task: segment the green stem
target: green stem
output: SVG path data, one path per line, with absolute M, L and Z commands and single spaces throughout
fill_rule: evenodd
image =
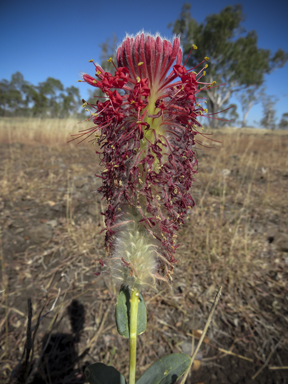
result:
M 137 336 L 137 321 L 138 309 L 139 295 L 139 291 L 135 289 L 134 288 L 131 292 L 130 307 L 130 359 L 129 380 L 129 384 L 135 384 L 136 362 L 136 358 Z

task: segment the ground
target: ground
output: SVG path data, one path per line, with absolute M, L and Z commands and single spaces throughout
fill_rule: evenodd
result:
M 147 307 L 148 323 L 146 332 L 138 338 L 138 377 L 157 359 L 170 353 L 181 352 L 191 354 L 192 342 L 196 345 L 207 319 L 217 291 L 222 285 L 222 295 L 205 339 L 198 352 L 192 373 L 187 380 L 188 384 L 207 383 L 288 383 L 288 257 L 287 250 L 288 220 L 288 181 L 287 158 L 288 135 L 260 130 L 218 130 L 208 139 L 200 136 L 197 151 L 199 170 L 192 191 L 196 204 L 180 233 L 181 244 L 177 254 L 178 261 L 171 285 L 160 284 L 156 292 L 149 290 L 143 292 Z M 58 121 L 58 131 L 51 129 L 56 122 L 39 122 L 34 126 L 18 121 L 12 124 L 6 120 L 0 122 L 0 176 L 1 180 L 0 211 L 2 274 L 0 312 L 0 382 L 25 382 L 18 368 L 31 363 L 31 369 L 27 373 L 33 383 L 84 383 L 83 369 L 94 361 L 112 364 L 128 378 L 128 341 L 117 334 L 114 318 L 117 290 L 107 273 L 95 274 L 102 271 L 99 259 L 105 259 L 103 217 L 100 213 L 106 205 L 96 191 L 101 181 L 93 175 L 100 172 L 95 147 L 85 142 L 79 145 L 65 143 L 62 123 Z M 25 355 L 25 343 L 32 348 L 33 354 Z M 77 134 L 78 129 L 74 121 L 69 130 Z M 28 312 L 32 313 L 30 333 Z M 28 297 L 33 305 L 29 311 Z

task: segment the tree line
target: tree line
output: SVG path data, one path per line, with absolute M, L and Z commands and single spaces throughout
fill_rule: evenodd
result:
M 72 116 L 77 116 L 81 100 L 79 90 L 76 86 L 64 87 L 60 80 L 48 76 L 45 82 L 41 82 L 37 85 L 34 85 L 25 80 L 23 76 L 19 71 L 11 76 L 11 80 L 2 79 L 0 82 L 0 116 L 4 117 L 19 116 L 27 117 L 54 118 L 66 118 Z

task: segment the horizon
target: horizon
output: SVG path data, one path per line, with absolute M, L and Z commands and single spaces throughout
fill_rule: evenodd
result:
M 87 61 L 91 59 L 99 62 L 101 51 L 99 45 L 105 42 L 108 38 L 112 39 L 114 34 L 118 37 L 118 45 L 127 34 L 131 35 L 143 30 L 148 33 L 154 34 L 158 32 L 163 37 L 172 38 L 172 28 L 168 29 L 168 24 L 175 21 L 179 17 L 184 1 L 178 5 L 174 2 L 161 0 L 156 3 L 149 0 L 144 7 L 130 0 L 119 3 L 113 0 L 104 4 L 94 4 L 82 6 L 77 0 L 58 3 L 54 0 L 48 4 L 32 0 L 25 2 L 15 1 L 1 5 L 0 26 L 0 35 L 2 39 L 2 54 L 6 59 L 0 63 L 1 74 L 0 78 L 10 81 L 11 75 L 18 71 L 22 73 L 25 80 L 35 85 L 44 81 L 50 76 L 61 81 L 65 88 L 72 85 L 80 89 L 80 97 L 86 99 L 88 95 L 88 89 L 92 90 L 92 86 L 82 83 L 76 83 L 81 72 L 93 74 L 93 68 Z M 258 48 L 270 49 L 272 54 L 280 48 L 287 51 L 287 43 L 285 38 L 288 32 L 286 17 L 288 6 L 277 0 L 272 9 L 268 1 L 261 2 L 261 15 L 256 3 L 251 4 L 248 0 L 241 2 L 246 19 L 242 24 L 247 31 L 256 30 L 258 37 Z M 276 96 L 279 100 L 275 106 L 277 122 L 281 119 L 282 114 L 288 111 L 288 96 L 286 92 L 286 85 L 288 81 L 288 63 L 283 68 L 276 70 L 269 75 L 265 75 L 266 94 Z M 203 8 L 191 6 L 191 15 L 199 23 L 203 22 L 208 15 L 220 12 L 226 5 L 234 5 L 240 2 L 219 0 L 216 5 L 212 0 L 208 0 Z M 252 107 L 248 117 L 247 126 L 252 126 L 261 119 L 263 109 L 261 103 Z M 240 102 L 233 96 L 230 101 L 238 106 L 237 111 L 241 119 L 242 114 Z M 122 27 L 125 18 L 130 21 Z M 83 16 L 80 9 L 84 9 Z

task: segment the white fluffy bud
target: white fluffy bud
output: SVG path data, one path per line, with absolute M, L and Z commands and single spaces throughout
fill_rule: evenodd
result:
M 154 240 L 145 227 L 139 221 L 143 218 L 137 213 L 131 211 L 126 213 L 124 221 L 129 223 L 121 225 L 116 234 L 116 238 L 114 242 L 114 247 L 112 257 L 109 261 L 110 268 L 112 276 L 116 281 L 132 288 L 140 289 L 144 285 L 155 286 L 155 280 L 154 275 L 157 269 L 157 256 L 155 251 L 156 245 L 156 240 Z

